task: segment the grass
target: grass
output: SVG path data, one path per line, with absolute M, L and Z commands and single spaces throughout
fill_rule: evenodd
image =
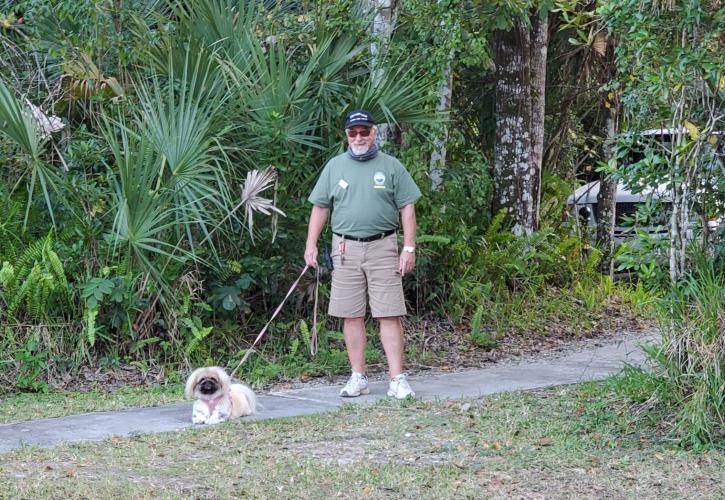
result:
M 183 399 L 183 387 L 180 383 L 147 387 L 129 387 L 110 392 L 101 391 L 79 392 L 22 393 L 6 397 L 0 401 L 0 423 L 64 416 L 95 411 L 116 410 L 128 408 L 155 406 L 178 402 Z
M 619 408 L 607 383 L 590 383 L 550 390 L 505 394 L 474 400 L 403 403 L 385 401 L 369 407 L 347 405 L 335 413 L 266 421 L 233 421 L 217 427 L 180 432 L 110 439 L 104 442 L 62 446 L 49 450 L 23 448 L 0 456 L 0 481 L 3 485 L 3 496 L 28 498 L 71 497 L 132 497 L 377 498 L 588 497 L 717 497 L 725 495 L 725 454 L 715 449 L 698 455 L 675 449 L 671 442 L 659 439 L 656 430 L 633 423 L 626 408 Z
M 606 277 L 596 281 L 577 282 L 569 289 L 546 286 L 513 294 L 507 292 L 499 294 L 478 306 L 482 316 L 477 321 L 491 330 L 495 338 L 499 338 L 507 332 L 514 331 L 524 335 L 545 335 L 553 333 L 563 336 L 577 337 L 585 333 L 606 330 L 617 330 L 617 320 L 626 320 L 632 322 L 650 317 L 650 313 L 645 306 L 635 307 L 635 304 L 643 304 L 652 298 L 643 290 L 637 292 L 633 285 L 621 282 L 614 283 Z

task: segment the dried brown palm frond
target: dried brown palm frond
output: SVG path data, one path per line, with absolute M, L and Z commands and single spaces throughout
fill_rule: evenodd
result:
M 279 214 L 285 217 L 285 214 L 275 206 L 275 201 L 260 196 L 260 193 L 264 191 L 276 183 L 277 177 L 277 173 L 274 166 L 270 166 L 263 170 L 252 170 L 248 172 L 245 182 L 241 187 L 241 203 L 245 208 L 245 214 L 244 218 L 251 237 L 253 241 L 253 216 L 254 212 L 260 212 L 266 215 Z M 276 223 L 276 216 L 272 222 Z

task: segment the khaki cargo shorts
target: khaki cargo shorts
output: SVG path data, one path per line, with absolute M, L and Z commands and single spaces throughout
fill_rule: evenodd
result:
M 366 312 L 366 294 L 368 295 L 372 318 L 403 316 L 407 313 L 403 294 L 402 279 L 399 268 L 399 258 L 396 234 L 392 234 L 381 239 L 369 242 L 360 242 L 348 239 L 344 240 L 344 251 L 341 255 L 340 244 L 343 240 L 340 236 L 333 235 L 331 255 L 333 261 L 332 284 L 328 313 L 332 316 L 344 318 L 364 317 Z

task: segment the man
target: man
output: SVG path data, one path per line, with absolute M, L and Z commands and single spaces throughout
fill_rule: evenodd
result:
M 329 315 L 344 318 L 343 334 L 353 374 L 340 392 L 341 397 L 355 397 L 369 392 L 365 366 L 366 334 L 365 330 L 366 294 L 369 298 L 371 313 L 380 322 L 380 336 L 388 363 L 390 379 L 388 395 L 400 399 L 415 395 L 403 370 L 404 336 L 401 319 L 406 313 L 401 277 L 414 269 L 416 222 L 414 202 L 422 195 L 409 173 L 397 159 L 379 151 L 376 146 L 376 123 L 372 115 L 363 109 L 348 113 L 345 125 L 348 147 L 346 152 L 331 159 L 324 168 L 309 198 L 312 205 L 305 254 L 306 265 L 317 267 L 317 243 L 331 209 L 333 271 Z M 402 220 L 404 250 L 398 255 L 396 230 Z

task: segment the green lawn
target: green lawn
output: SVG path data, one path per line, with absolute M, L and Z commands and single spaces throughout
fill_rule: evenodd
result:
M 639 428 L 630 421 L 627 409 L 613 403 L 606 383 L 592 383 L 543 391 L 504 394 L 476 400 L 430 403 L 385 401 L 370 407 L 345 406 L 335 413 L 255 422 L 240 420 L 215 427 L 181 432 L 113 439 L 100 443 L 61 446 L 51 450 L 23 449 L 0 456 L 0 483 L 4 484 L 2 496 L 29 498 L 70 497 L 168 497 L 221 498 L 239 496 L 258 498 L 388 498 L 577 497 L 715 498 L 725 496 L 725 455 L 721 450 L 695 454 L 677 449 L 651 429 Z
M 154 406 L 179 402 L 183 400 L 183 386 L 179 384 L 147 387 L 130 387 L 111 392 L 99 391 L 75 392 L 24 393 L 8 396 L 0 400 L 0 423 L 64 416 L 88 412 Z

